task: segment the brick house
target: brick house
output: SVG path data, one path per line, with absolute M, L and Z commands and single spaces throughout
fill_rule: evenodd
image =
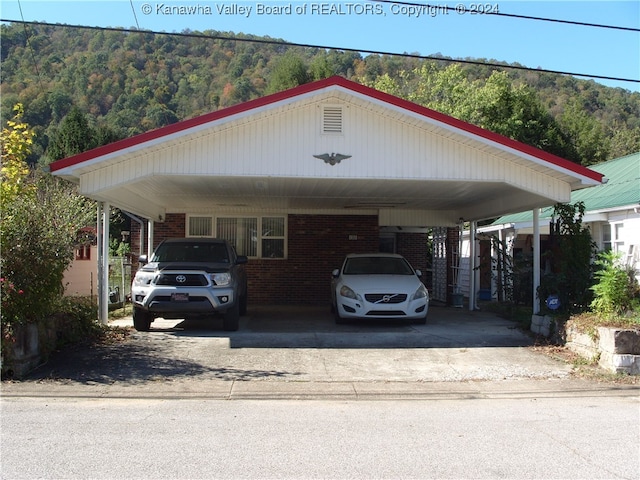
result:
M 81 193 L 99 201 L 104 214 L 111 204 L 142 219 L 144 234 L 132 227 L 133 252 L 140 241 L 147 252 L 168 236 L 218 236 L 230 239 L 241 254 L 249 255 L 250 303 L 328 303 L 330 273 L 348 252 L 392 250 L 405 255 L 417 269 L 433 269 L 428 285 L 435 299 L 447 300 L 460 222 L 469 222 L 475 228 L 476 221 L 568 201 L 573 190 L 600 184 L 603 175 L 558 157 L 396 97 L 339 77 L 331 77 L 164 127 L 52 163 L 51 173 L 77 182 Z M 108 236 L 108 221 L 101 222 L 101 238 Z

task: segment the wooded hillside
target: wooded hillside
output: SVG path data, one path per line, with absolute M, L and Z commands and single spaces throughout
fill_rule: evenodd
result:
M 3 125 L 11 116 L 12 107 L 19 102 L 24 105 L 26 122 L 34 128 L 37 135 L 31 161 L 46 161 L 63 119 L 75 107 L 85 114 L 91 128 L 101 132 L 104 141 L 127 137 L 306 82 L 336 74 L 387 91 L 535 145 L 585 165 L 597 163 L 640 150 L 640 93 L 556 74 L 507 69 L 498 72 L 496 67 L 453 63 L 444 57 L 439 61 L 399 56 L 381 56 L 263 43 L 268 38 L 213 31 L 184 33 L 198 36 L 165 35 L 139 32 L 14 24 L 1 26 L 1 110 Z M 230 39 L 204 38 L 225 36 Z

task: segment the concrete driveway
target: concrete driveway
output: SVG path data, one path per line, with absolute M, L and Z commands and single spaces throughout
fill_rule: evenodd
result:
M 242 318 L 240 331 L 223 332 L 220 325 L 159 319 L 154 322 L 150 332 L 134 332 L 123 342 L 72 351 L 57 355 L 30 376 L 32 380 L 53 379 L 59 382 L 128 387 L 138 385 L 172 385 L 182 392 L 195 388 L 229 389 L 228 382 L 236 382 L 235 388 L 263 389 L 278 384 L 314 385 L 326 390 L 330 384 L 373 384 L 477 381 L 484 380 L 565 378 L 572 368 L 531 349 L 533 339 L 514 323 L 487 313 L 435 306 L 431 307 L 426 325 L 396 324 L 389 322 L 364 322 L 336 325 L 326 307 L 277 307 L 251 306 L 248 315 Z M 112 322 L 116 325 L 132 326 L 131 317 Z

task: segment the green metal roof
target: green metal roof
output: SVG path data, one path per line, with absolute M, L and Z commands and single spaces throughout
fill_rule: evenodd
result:
M 640 205 L 640 151 L 633 154 L 596 165 L 588 168 L 604 175 L 607 182 L 600 185 L 575 191 L 571 195 L 571 205 L 581 201 L 585 203 L 585 211 L 590 212 L 632 205 Z M 526 211 L 501 217 L 494 221 L 493 225 L 512 223 L 531 222 L 533 215 L 531 211 Z M 551 218 L 553 211 L 553 207 L 548 207 L 541 210 L 540 218 Z

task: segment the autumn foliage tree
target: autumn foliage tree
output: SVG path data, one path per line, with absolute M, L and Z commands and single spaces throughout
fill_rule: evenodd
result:
M 1 132 L 2 157 L 0 201 L 1 215 L 0 230 L 1 306 L 2 336 L 3 346 L 12 340 L 14 328 L 20 324 L 45 322 L 54 311 L 63 294 L 63 275 L 72 260 L 80 229 L 96 220 L 92 204 L 89 200 L 77 194 L 75 187 L 42 171 L 30 169 L 26 162 L 33 141 L 34 133 L 22 119 L 24 113 L 21 104 L 14 108 L 15 115 Z

